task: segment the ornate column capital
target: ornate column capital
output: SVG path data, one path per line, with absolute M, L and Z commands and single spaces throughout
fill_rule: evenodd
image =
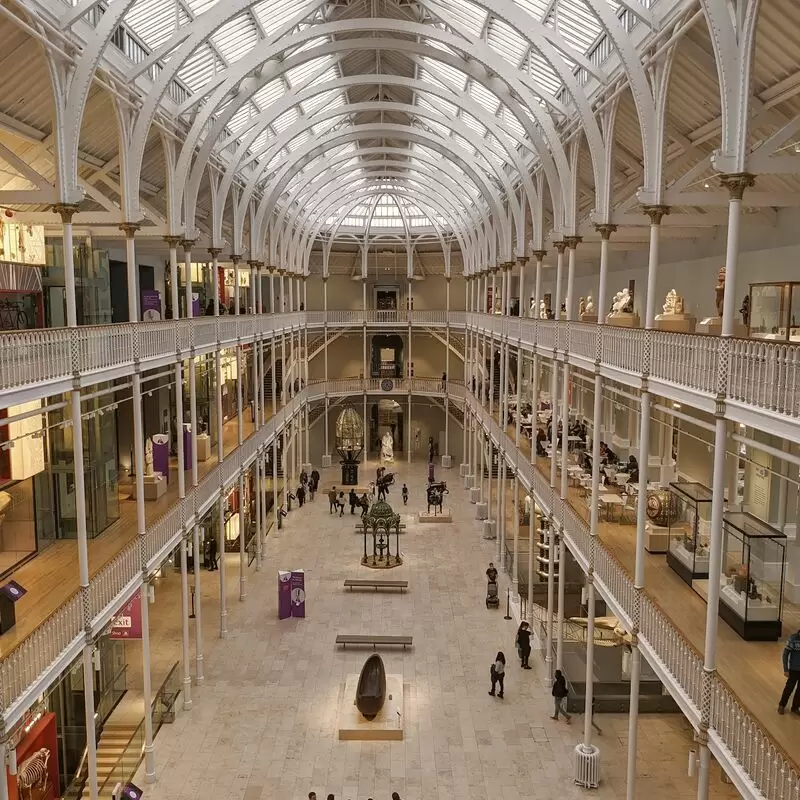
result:
M 191 251 L 194 244 L 196 240 L 188 239 L 182 239 L 180 243 L 184 251 L 189 252 Z
M 182 237 L 175 235 L 168 235 L 163 237 L 162 237 L 165 243 L 171 248 L 177 248 L 178 244 L 182 241 Z
M 513 269 L 514 263 L 513 261 L 506 261 L 501 264 L 501 269 L 511 271 L 509 270 Z
M 729 174 L 720 176 L 720 182 L 723 187 L 728 189 L 731 200 L 742 200 L 745 189 L 752 187 L 755 182 L 755 175 L 746 172 Z
M 573 250 L 577 249 L 577 247 L 582 241 L 582 236 L 574 235 L 564 237 L 564 241 L 569 249 Z
M 547 255 L 547 250 L 541 249 L 543 250 L 536 250 L 532 251 L 532 255 L 537 261 L 541 263 Z
M 242 256 L 239 254 L 232 253 L 230 256 L 230 261 L 235 265 L 236 265 L 242 260 Z
M 599 224 L 595 224 L 595 229 L 601 236 L 602 240 L 608 241 L 611 237 L 611 234 L 617 231 L 618 227 L 617 225 L 609 223 L 603 223 Z
M 563 255 L 567 247 L 567 241 L 556 241 L 552 243 L 560 255 Z
M 137 231 L 141 229 L 141 225 L 137 223 L 131 222 L 124 222 L 118 226 L 119 230 L 123 231 L 127 239 L 132 239 Z
M 650 218 L 651 225 L 660 225 L 663 217 L 669 214 L 671 210 L 670 206 L 659 204 L 655 204 L 651 205 L 642 205 L 641 208 L 642 212 Z
M 63 223 L 67 224 L 72 222 L 73 215 L 78 212 L 79 208 L 78 204 L 62 203 L 52 205 L 52 211 L 55 213 L 60 215 Z
M 521 267 L 525 266 L 529 260 L 528 256 L 523 255 L 521 256 L 517 256 L 516 258 L 517 264 Z
M 212 259 L 217 259 L 222 252 L 222 248 L 211 247 L 213 248 L 208 248 L 208 252 Z

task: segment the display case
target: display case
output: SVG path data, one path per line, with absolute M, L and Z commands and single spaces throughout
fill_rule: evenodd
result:
M 719 611 L 721 617 L 745 640 L 776 641 L 782 636 L 782 606 L 785 572 L 786 537 L 783 533 L 748 513 L 725 513 L 723 520 L 722 566 Z
M 750 288 L 748 313 L 748 335 L 753 338 L 783 341 L 800 341 L 800 283 L 782 282 L 775 283 L 752 284 Z
M 708 487 L 696 482 L 674 482 L 669 485 L 671 497 L 669 507 L 671 512 L 668 516 L 668 538 L 667 563 L 690 586 L 695 579 L 706 579 L 709 573 L 709 551 L 712 492 Z

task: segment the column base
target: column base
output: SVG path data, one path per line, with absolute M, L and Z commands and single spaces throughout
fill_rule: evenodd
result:
M 483 538 L 487 540 L 497 540 L 496 523 L 491 520 L 485 519 L 483 523 Z
M 579 742 L 575 748 L 575 765 L 574 783 L 579 786 L 589 789 L 599 788 L 600 783 L 600 759 L 599 750 L 596 746 L 592 745 L 587 746 Z
M 464 487 L 470 491 L 474 488 L 474 484 L 475 480 L 473 475 L 466 475 L 464 478 Z M 476 501 L 471 501 L 472 502 L 478 502 Z
M 484 520 L 488 519 L 488 504 L 485 502 L 481 502 L 479 498 L 476 502 L 476 520 Z M 471 492 L 480 492 L 480 489 L 472 489 Z
M 467 477 L 469 470 L 469 464 L 462 462 L 459 466 L 459 473 L 460 477 Z
M 441 462 L 442 468 L 446 469 L 450 469 L 452 465 L 452 455 L 441 455 Z
M 332 456 L 327 454 L 322 456 L 322 467 L 325 468 L 331 467 L 332 463 Z

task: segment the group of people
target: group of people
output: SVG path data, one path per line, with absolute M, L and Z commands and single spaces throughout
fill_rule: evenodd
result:
M 309 477 L 305 470 L 301 471 L 299 485 L 295 493 L 297 498 L 299 507 L 303 506 L 307 497 L 312 502 L 318 489 L 320 474 L 315 468 Z
M 554 712 L 550 719 L 557 720 L 561 714 L 568 724 L 571 720 L 571 715 L 567 712 L 566 703 L 569 692 L 566 682 L 566 678 L 560 670 L 556 670 L 552 690 L 552 695 L 554 702 Z M 523 619 L 517 630 L 515 640 L 515 645 L 522 669 L 532 669 L 529 663 L 530 656 L 532 651 L 531 641 L 532 631 L 529 623 Z M 503 651 L 499 651 L 490 667 L 490 674 L 491 686 L 488 695 L 504 699 L 504 684 L 506 668 L 506 658 Z M 491 561 L 486 571 L 487 582 L 492 583 L 497 583 L 498 571 Z M 800 644 L 800 633 L 797 640 Z
M 308 795 L 308 800 L 317 800 L 317 796 L 314 791 L 310 791 Z M 396 792 L 392 792 L 391 800 L 401 800 L 400 795 Z M 335 797 L 333 793 L 328 793 L 326 800 L 335 800 Z M 367 800 L 373 800 L 371 797 Z

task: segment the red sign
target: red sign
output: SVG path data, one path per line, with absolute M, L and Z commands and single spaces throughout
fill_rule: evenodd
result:
M 142 639 L 141 589 L 137 589 L 133 596 L 125 604 L 117 615 L 112 619 L 110 637 L 112 639 Z

